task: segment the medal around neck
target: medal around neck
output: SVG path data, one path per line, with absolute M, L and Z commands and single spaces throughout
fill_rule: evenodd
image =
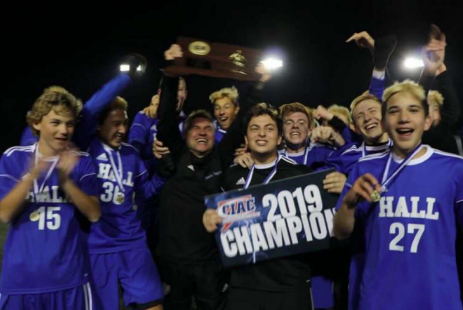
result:
M 33 211 L 29 216 L 31 222 L 32 221 L 34 222 L 39 220 L 39 215 L 38 210 Z
M 116 197 L 116 203 L 118 204 L 122 204 L 124 201 L 124 193 L 118 193 Z
M 374 201 L 375 203 L 380 201 L 381 194 L 380 191 L 376 190 L 375 190 L 371 193 L 370 197 L 373 203 Z

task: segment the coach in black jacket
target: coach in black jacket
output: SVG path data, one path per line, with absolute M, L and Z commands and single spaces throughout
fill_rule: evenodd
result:
M 241 100 L 241 109 L 235 121 L 219 144 L 214 146 L 214 128 L 212 116 L 204 110 L 193 111 L 185 121 L 185 140 L 178 129 L 177 116 L 175 107 L 178 78 L 165 76 L 161 88 L 161 97 L 159 109 L 158 138 L 170 151 L 170 155 L 161 160 L 162 170 L 171 170 L 171 176 L 164 185 L 161 195 L 159 226 L 160 239 L 158 249 L 160 272 L 164 282 L 170 285 L 171 289 L 165 300 L 165 309 L 190 309 L 192 297 L 194 295 L 198 309 L 220 309 L 222 302 L 225 282 L 221 268 L 216 244 L 212 235 L 207 233 L 202 224 L 202 216 L 205 210 L 204 196 L 220 192 L 222 173 L 232 163 L 234 151 L 243 143 L 242 116 L 259 96 L 264 81 L 269 79 L 269 73 L 260 67 L 258 72 L 263 73 L 260 81 L 252 87 L 245 99 Z M 181 56 L 181 48 L 174 44 L 165 54 L 167 62 Z

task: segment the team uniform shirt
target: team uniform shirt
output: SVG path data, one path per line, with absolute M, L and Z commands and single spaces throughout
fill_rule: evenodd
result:
M 302 284 L 310 280 L 311 273 L 306 255 L 298 255 L 294 256 L 275 259 L 268 261 L 263 261 L 256 264 L 232 268 L 231 273 L 230 286 L 254 290 L 273 291 L 289 291 L 294 290 Z M 308 167 L 296 164 L 293 160 L 280 155 L 281 159 L 277 162 L 277 169 L 276 173 L 270 181 L 279 180 L 304 174 L 311 171 Z M 249 169 L 237 165 L 232 167 L 225 173 L 223 188 L 226 191 L 243 188 L 249 173 Z M 255 166 L 254 172 L 249 186 L 262 184 L 267 177 L 271 173 L 275 166 L 275 162 L 267 165 Z
M 153 142 L 156 140 L 158 119 L 154 119 L 149 117 L 141 110 L 135 117 L 129 132 L 128 140 L 130 144 L 134 146 L 138 150 L 140 155 L 144 161 L 146 168 L 147 166 L 148 171 L 152 171 L 154 168 L 154 163 L 156 159 L 153 154 Z
M 27 200 L 22 210 L 10 225 L 8 235 L 5 243 L 0 291 L 2 295 L 17 294 L 34 294 L 52 292 L 74 288 L 83 285 L 88 282 L 88 269 L 85 256 L 85 241 L 82 237 L 79 223 L 76 217 L 76 208 L 60 187 L 56 166 L 58 157 L 48 159 L 49 164 L 43 175 L 34 182 L 35 184 L 28 193 Z M 0 201 L 27 175 L 30 168 L 30 163 L 38 159 L 39 155 L 36 144 L 30 146 L 10 148 L 4 153 L 0 162 Z M 98 192 L 95 167 L 89 154 L 81 152 L 75 152 L 79 159 L 70 176 L 73 182 L 87 195 L 96 196 Z
M 94 160 L 98 172 L 97 176 L 98 180 L 99 198 L 102 214 L 101 219 L 91 227 L 91 231 L 88 238 L 90 254 L 111 253 L 139 248 L 146 247 L 146 237 L 139 218 L 137 216 L 137 207 L 134 203 L 135 199 L 142 201 L 158 193 L 163 183 L 162 179 L 155 175 L 149 180 L 147 171 L 136 149 L 132 146 L 125 143 L 117 150 L 113 150 L 96 138 L 92 142 L 89 149 L 89 153 Z
M 315 170 L 327 169 L 327 161 L 332 155 L 335 151 L 335 149 L 331 147 L 322 144 L 314 143 L 308 146 L 304 151 L 296 153 L 288 153 L 285 149 L 278 152 L 279 153 L 293 160 L 298 164 L 307 166 Z
M 224 129 L 222 129 L 217 121 L 218 120 L 214 120 L 215 130 L 215 142 L 218 143 L 222 140 L 223 136 L 225 135 L 227 131 Z
M 390 140 L 386 143 L 373 146 L 367 146 L 364 141 L 362 144 L 354 143 L 348 144 L 336 151 L 328 158 L 327 162 L 328 166 L 335 168 L 339 172 L 349 176 L 354 166 L 358 161 L 359 159 L 364 157 L 368 155 L 377 154 L 383 153 L 389 150 L 392 146 L 392 140 Z
M 139 111 L 136 115 L 130 129 L 128 139 L 130 144 L 134 146 L 139 152 L 141 157 L 144 161 L 146 167 L 150 173 L 150 174 L 154 171 L 155 167 L 154 167 L 156 159 L 153 154 L 153 142 L 156 140 L 158 131 L 157 127 L 159 120 L 156 118 L 152 118 L 148 116 L 142 111 Z M 180 115 L 179 124 L 179 131 L 183 133 L 185 122 L 186 117 L 182 110 Z
M 280 152 L 284 154 L 289 158 L 293 160 L 298 164 L 301 165 L 311 166 L 317 163 L 318 166 L 326 161 L 333 151 L 334 150 L 319 144 L 312 144 L 300 153 L 288 153 L 284 150 Z M 324 276 L 312 276 L 312 282 L 313 302 L 315 308 L 329 308 L 334 306 L 332 281 Z
M 27 146 L 35 144 L 38 140 L 38 136 L 35 136 L 32 132 L 31 128 L 28 126 L 25 128 L 24 129 L 21 137 L 20 144 L 22 146 Z
M 393 144 L 391 139 L 387 143 L 371 146 L 366 145 L 365 142 L 361 143 L 355 143 L 347 144 L 332 154 L 328 160 L 328 166 L 335 168 L 339 172 L 349 175 L 359 159 L 370 155 L 381 154 L 389 150 Z M 361 275 L 364 263 L 364 249 L 363 230 L 358 223 L 356 224 L 356 228 L 350 239 L 351 241 L 351 250 L 352 254 L 350 266 L 349 279 L 349 297 L 348 301 L 350 310 L 358 309 L 359 290 Z
M 356 223 L 361 223 L 365 231 L 365 257 L 360 286 L 360 297 L 358 309 L 437 309 L 463 309 L 460 296 L 455 249 L 457 230 L 456 223 L 463 224 L 463 158 L 436 150 L 428 146 L 423 146 L 426 150 L 425 155 L 407 162 L 399 159 L 389 152 L 380 155 L 368 156 L 359 160 L 349 177 L 342 196 L 350 189 L 357 178 L 366 173 L 370 173 L 382 184 L 390 178 L 378 203 L 359 202 L 355 212 Z M 338 202 L 338 209 L 342 202 Z

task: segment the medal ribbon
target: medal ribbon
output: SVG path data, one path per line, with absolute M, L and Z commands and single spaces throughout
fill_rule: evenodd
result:
M 122 181 L 123 173 L 123 169 L 121 157 L 119 151 L 114 150 L 109 147 L 108 146 L 103 144 L 104 149 L 108 156 L 110 161 L 111 166 L 117 182 L 121 191 L 124 193 L 125 191 L 124 186 Z M 118 168 L 115 164 L 115 162 L 111 153 L 111 152 L 115 152 L 118 159 Z
M 279 153 L 276 161 L 274 167 L 270 173 L 265 179 L 262 184 L 266 184 L 269 183 L 272 178 L 273 178 L 277 171 L 277 167 L 279 162 L 281 158 L 281 156 Z M 251 182 L 255 167 L 255 164 L 253 164 L 247 177 L 246 180 L 244 187 L 244 189 L 247 189 L 249 186 Z

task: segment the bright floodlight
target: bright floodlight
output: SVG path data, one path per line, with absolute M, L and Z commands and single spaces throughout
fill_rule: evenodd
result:
M 283 66 L 283 64 L 282 60 L 274 58 L 268 58 L 262 61 L 262 62 L 267 69 L 269 70 L 273 70 L 279 68 Z
M 121 64 L 120 67 L 120 71 L 122 72 L 126 72 L 130 71 L 130 65 L 126 64 Z
M 140 64 L 137 68 L 137 71 L 142 71 L 142 67 Z
M 423 63 L 422 59 L 419 58 L 409 57 L 405 59 L 404 63 L 404 67 L 408 69 L 414 69 L 422 67 L 424 67 L 424 63 Z

